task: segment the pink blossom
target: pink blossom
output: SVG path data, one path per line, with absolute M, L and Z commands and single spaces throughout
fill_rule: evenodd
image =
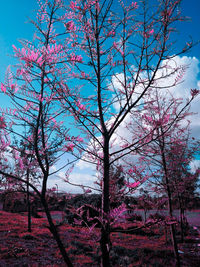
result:
M 5 93 L 6 92 L 6 88 L 4 84 L 2 82 L 1 85 L 1 91 Z
M 128 171 L 129 174 L 132 174 L 134 171 L 131 167 Z
M 86 110 L 86 108 L 82 103 L 81 105 L 80 101 L 77 101 L 77 107 L 81 110 Z
M 137 2 L 132 2 L 132 4 L 131 4 L 133 8 L 137 9 L 138 7 L 138 6 Z
M 23 159 L 19 158 L 19 165 L 20 169 L 23 169 L 24 165 L 22 160 Z
M 78 136 L 76 139 L 76 141 L 81 143 L 82 142 L 85 140 L 83 138 Z
M 116 33 L 114 32 L 116 31 L 112 30 L 108 32 L 107 35 L 107 36 L 111 36 L 114 37 Z
M 84 79 L 86 76 L 85 72 L 81 72 L 81 75 Z
M 194 97 L 199 94 L 200 91 L 197 89 L 191 89 L 191 93 L 192 97 Z
M 16 52 L 17 50 L 17 49 L 15 45 L 12 45 L 13 48 Z
M 76 28 L 73 21 L 70 21 L 65 24 L 67 30 L 70 31 L 76 30 Z
M 69 143 L 69 144 L 65 146 L 65 148 L 66 152 L 73 151 L 74 150 L 74 146 L 76 146 L 72 143 Z
M 143 34 L 145 38 L 149 38 L 151 34 L 152 35 L 154 33 L 154 29 L 149 30 L 148 32 L 144 32 Z
M 124 52 L 121 48 L 119 51 L 120 52 L 122 56 L 124 56 Z
M 82 56 L 78 55 L 76 57 L 76 61 L 78 62 L 82 62 Z
M 85 189 L 85 193 L 91 193 L 92 192 L 91 189 L 87 189 L 86 191 Z
M 12 91 L 13 89 L 15 94 L 18 90 L 18 86 L 17 88 L 16 84 L 10 84 L 12 85 L 10 86 Z
M 70 8 L 74 11 L 76 11 L 74 10 L 78 8 L 76 1 L 71 1 L 70 4 Z
M 50 191 L 55 192 L 57 190 L 56 187 L 52 187 L 50 190 Z
M 149 35 L 150 33 L 150 35 L 154 33 L 154 29 L 151 29 L 148 33 Z
M 7 127 L 6 126 L 5 122 L 3 117 L 0 117 L 0 129 Z
M 138 182 L 130 183 L 126 183 L 127 187 L 132 188 L 133 188 L 137 187 L 140 183 L 139 180 Z
M 169 120 L 170 116 L 170 114 L 169 114 L 165 116 L 163 120 L 163 123 L 167 124 Z
M 116 50 L 118 47 L 118 46 L 116 42 L 113 42 L 113 46 Z
M 81 55 L 76 55 L 72 54 L 71 57 L 71 61 L 78 62 L 82 62 L 82 58 L 83 59 Z
M 122 143 L 121 148 L 126 148 L 130 145 L 127 143 L 123 144 Z

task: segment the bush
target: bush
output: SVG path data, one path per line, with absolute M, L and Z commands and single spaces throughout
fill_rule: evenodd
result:
M 156 212 L 155 214 L 151 214 L 149 215 L 149 219 L 158 220 L 165 220 L 165 216 L 160 214 Z
M 141 223 L 142 219 L 142 216 L 138 214 L 134 213 L 132 214 L 130 214 L 127 220 L 131 222 L 140 221 Z

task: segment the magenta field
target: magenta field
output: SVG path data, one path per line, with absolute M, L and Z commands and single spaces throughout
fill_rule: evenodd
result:
M 32 233 L 27 232 L 27 216 L 19 215 L 15 213 L 11 213 L 0 211 L 0 266 L 50 266 L 65 266 L 65 265 L 49 230 L 46 219 L 32 219 L 33 230 Z M 112 233 L 111 237 L 113 245 L 112 262 L 114 266 L 139 266 L 173 266 L 173 256 L 172 247 L 166 242 L 165 237 L 162 232 L 162 227 L 152 226 L 139 233 L 132 234 L 116 233 Z M 58 227 L 64 243 L 70 241 L 70 246 L 66 245 L 66 249 L 70 255 L 74 262 L 74 266 L 80 267 L 89 266 L 99 266 L 99 248 L 95 239 L 99 234 L 98 228 L 90 235 L 86 228 L 78 226 L 74 227 L 67 225 L 63 225 Z M 190 267 L 188 266 L 198 267 L 200 256 L 200 233 L 195 232 L 191 232 L 186 239 L 184 244 L 179 245 L 181 259 L 184 267 Z M 56 212 L 53 212 L 53 213 L 56 218 Z M 124 225 L 125 228 L 129 225 Z
M 0 31 L 0 248 L 0 267 L 65 267 L 200 267 L 200 261 L 200 76 L 199 39 L 200 33 L 199 20 L 200 0 L 34 0 L 22 1 L 10 0 L 1 2 Z

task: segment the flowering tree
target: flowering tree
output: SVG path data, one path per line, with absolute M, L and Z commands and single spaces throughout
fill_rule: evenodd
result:
M 180 214 L 181 239 L 182 243 L 184 239 L 184 223 L 186 220 L 185 215 L 185 211 L 188 205 L 195 195 L 195 191 L 198 187 L 199 169 L 198 169 L 193 173 L 189 170 L 189 166 L 190 162 L 194 159 L 194 155 L 196 151 L 198 151 L 199 144 L 190 139 L 186 131 L 184 138 L 182 135 L 180 140 L 176 140 L 174 143 L 170 144 L 166 151 L 167 155 L 167 165 L 170 181 L 169 179 L 170 188 L 172 192 L 172 196 L 173 202 L 177 201 Z
M 185 184 L 183 184 L 183 179 L 184 173 L 187 169 L 191 158 L 191 152 L 187 145 L 188 128 L 189 126 L 186 120 L 187 116 L 190 115 L 189 110 L 189 105 L 198 93 L 197 89 L 191 92 L 191 97 L 184 106 L 181 99 L 176 99 L 169 94 L 160 92 L 156 89 L 147 96 L 148 100 L 145 106 L 145 110 L 140 117 L 136 134 L 142 132 L 148 132 L 151 128 L 151 143 L 147 139 L 142 149 L 138 148 L 138 153 L 141 155 L 140 160 L 145 167 L 149 170 L 153 179 L 151 181 L 155 192 L 163 192 L 167 195 L 168 211 L 170 220 L 168 220 L 171 230 L 171 237 L 177 264 L 180 265 L 180 261 L 178 251 L 173 215 L 173 198 L 177 193 L 180 197 L 180 186 L 184 192 L 186 188 L 187 181 L 190 177 L 185 178 Z M 183 155 L 183 152 L 188 148 L 188 158 Z
M 67 41 L 71 46 L 68 51 L 68 56 L 72 63 L 68 75 L 72 77 L 72 81 L 68 80 L 67 85 L 61 83 L 57 91 L 61 100 L 62 108 L 68 107 L 67 111 L 74 115 L 76 124 L 85 136 L 88 145 L 84 144 L 76 146 L 84 152 L 83 160 L 94 163 L 103 170 L 102 179 L 102 198 L 101 219 L 102 223 L 100 244 L 102 253 L 101 266 L 110 266 L 110 259 L 109 255 L 111 247 L 110 236 L 110 170 L 111 166 L 125 156 L 134 154 L 139 147 L 152 140 L 152 133 L 157 128 L 156 124 L 150 131 L 142 133 L 138 136 L 134 135 L 134 138 L 124 138 L 132 135 L 129 128 L 129 123 L 132 115 L 140 113 L 145 109 L 144 102 L 145 95 L 149 94 L 159 81 L 159 88 L 171 87 L 179 83 L 180 78 L 184 72 L 183 66 L 176 66 L 169 68 L 168 59 L 174 59 L 175 55 L 187 51 L 193 44 L 189 44 L 179 51 L 175 51 L 171 41 L 171 36 L 174 32 L 173 23 L 183 19 L 177 9 L 181 1 L 167 0 L 158 1 L 157 8 L 151 9 L 147 1 L 133 2 L 127 5 L 122 1 L 116 4 L 114 0 L 96 1 L 86 1 L 78 0 L 70 2 L 68 17 L 65 23 L 66 31 L 72 35 Z M 168 79 L 167 87 L 164 80 L 175 74 L 177 79 L 172 82 Z M 135 182 L 128 185 L 132 187 L 136 186 Z M 69 88 L 73 88 L 68 94 Z
M 157 122 L 149 129 L 133 137 L 131 123 L 132 118 L 142 114 L 145 108 L 145 95 L 150 95 L 154 87 L 165 88 L 177 85 L 184 71 L 183 66 L 176 66 L 169 68 L 169 60 L 191 48 L 193 44 L 189 44 L 179 51 L 173 50 L 171 35 L 174 33 L 173 24 L 178 21 L 183 19 L 177 10 L 180 0 L 159 0 L 156 10 L 149 7 L 146 1 L 141 1 L 140 6 L 136 1 L 126 6 L 122 0 L 117 4 L 112 0 L 83 0 L 71 1 L 68 10 L 63 12 L 63 1 L 59 0 L 39 1 L 40 7 L 37 20 L 33 22 L 37 30 L 34 43 L 22 40 L 22 49 L 14 48 L 15 54 L 20 63 L 15 73 L 9 72 L 5 83 L 0 85 L 2 92 L 10 96 L 15 107 L 9 111 L 2 111 L 2 130 L 22 138 L 25 142 L 31 145 L 31 151 L 25 151 L 24 156 L 32 153 L 34 160 L 27 164 L 36 164 L 40 171 L 42 186 L 41 192 L 32 184 L 25 179 L 18 177 L 12 172 L 5 171 L 8 167 L 5 162 L 0 170 L 0 174 L 29 185 L 39 196 L 43 205 L 49 221 L 51 231 L 59 246 L 60 250 L 67 265 L 73 266 L 66 252 L 51 218 L 46 200 L 47 180 L 51 173 L 50 168 L 56 161 L 60 151 L 69 152 L 80 158 L 79 152 L 84 152 L 83 159 L 96 165 L 98 169 L 102 168 L 102 203 L 100 220 L 101 224 L 101 236 L 100 240 L 101 254 L 101 266 L 110 266 L 110 252 L 111 248 L 110 231 L 112 220 L 124 212 L 124 208 L 111 210 L 110 205 L 111 166 L 118 163 L 123 157 L 135 155 L 136 151 L 152 141 L 153 135 L 158 128 Z M 82 133 L 84 137 L 70 137 L 65 127 L 61 124 L 60 117 L 64 112 L 73 116 L 77 127 Z M 27 168 L 17 149 L 13 148 L 13 156 L 20 168 Z M 128 181 L 126 185 L 132 190 L 147 178 L 141 176 L 140 180 Z M 21 131 L 21 127 L 34 129 L 32 134 L 24 137 Z M 134 177 L 140 167 L 126 170 Z M 175 74 L 177 79 L 170 81 L 165 86 L 165 80 Z M 3 137 L 5 149 L 9 147 L 9 141 Z M 6 161 L 5 154 L 2 154 L 2 161 Z M 158 124 L 163 125 L 168 118 Z M 6 125 L 4 118 L 7 114 Z M 58 100 L 61 107 L 57 106 Z M 159 133 L 156 138 L 161 137 Z
M 55 173 L 52 168 L 59 159 L 63 155 L 70 150 L 71 146 L 70 137 L 67 129 L 61 120 L 63 111 L 59 108 L 56 93 L 57 82 L 54 77 L 55 75 L 60 77 L 66 73 L 66 69 L 64 65 L 67 60 L 65 56 L 65 48 L 61 43 L 57 33 L 58 29 L 62 29 L 62 22 L 65 17 L 62 12 L 63 8 L 62 1 L 55 0 L 51 1 L 38 1 L 39 7 L 36 20 L 32 22 L 37 30 L 33 42 L 22 40 L 21 43 L 22 48 L 17 48 L 13 46 L 15 56 L 19 63 L 12 69 L 8 69 L 7 75 L 4 83 L 1 83 L 1 91 L 10 98 L 12 105 L 10 109 L 1 110 L 1 163 L 0 174 L 7 179 L 8 183 L 19 183 L 33 190 L 40 199 L 47 217 L 51 232 L 57 243 L 64 260 L 67 266 L 73 266 L 68 256 L 61 240 L 57 229 L 53 222 L 48 206 L 47 197 L 47 183 L 49 176 Z M 40 181 L 40 185 L 41 191 L 35 184 L 33 180 L 35 171 Z M 15 138 L 23 146 L 17 146 L 14 141 Z M 67 159 L 65 164 L 62 168 L 66 167 L 70 163 Z M 13 161 L 8 161 L 8 152 Z

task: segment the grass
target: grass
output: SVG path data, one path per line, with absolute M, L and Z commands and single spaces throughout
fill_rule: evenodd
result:
M 48 228 L 48 224 L 46 218 L 32 218 L 32 233 L 27 232 L 27 216 L 9 212 L 0 211 L 0 266 L 31 266 L 35 267 L 40 266 L 61 266 L 65 266 L 56 244 Z M 162 233 L 162 229 L 158 229 L 158 226 L 155 226 L 150 229 L 145 229 L 142 233 L 128 234 L 115 232 L 111 234 L 112 247 L 111 254 L 111 258 L 112 266 L 117 266 L 129 267 L 138 266 L 155 267 L 174 266 L 174 259 L 171 244 L 165 244 L 165 238 Z M 98 240 L 100 236 L 100 229 L 95 229 L 91 234 L 85 227 L 73 227 L 67 224 L 59 227 L 59 231 L 61 235 L 64 244 L 75 266 L 80 267 L 93 266 L 91 267 L 100 266 L 100 250 Z M 199 266 L 200 258 L 200 247 L 198 241 L 200 237 L 197 232 L 193 232 L 187 238 L 185 243 L 179 244 L 179 248 L 182 252 L 181 257 L 182 266 L 188 267 L 190 266 L 195 267 Z

